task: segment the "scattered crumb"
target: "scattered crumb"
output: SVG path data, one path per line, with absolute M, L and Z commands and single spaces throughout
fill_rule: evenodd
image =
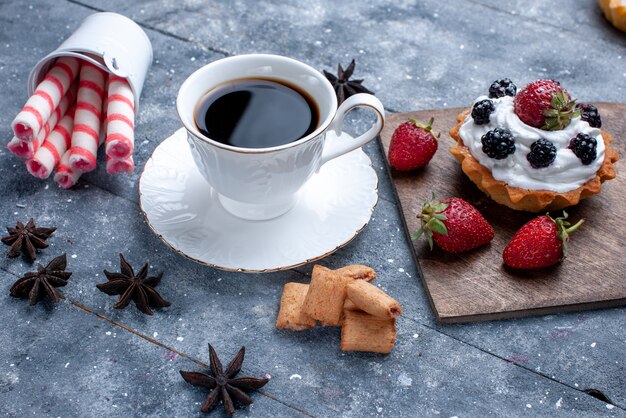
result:
M 530 404 L 526 404 L 527 409 L 528 408 L 532 408 L 532 405 Z
M 402 372 L 398 377 L 397 379 L 399 384 L 402 386 L 411 386 L 412 384 L 412 378 L 407 375 L 406 373 Z
M 555 405 L 557 409 L 561 407 L 562 405 L 562 398 L 559 398 Z
M 615 406 L 611 404 L 606 404 L 606 408 L 610 410 L 612 410 Z
M 17 202 L 16 207 L 20 208 L 24 208 L 27 206 L 24 204 L 18 203 Z
M 596 346 L 596 342 L 594 342 L 590 344 L 590 347 L 595 348 Z
M 153 338 L 157 338 L 158 336 L 158 332 L 154 332 L 153 334 Z
M 175 339 L 178 341 L 183 341 L 184 339 L 184 337 L 180 337 L 180 336 Z
M 104 333 L 108 336 L 112 335 L 111 334 L 111 333 L 112 332 L 108 331 Z
M 417 334 L 413 334 L 413 338 L 415 339 L 419 337 L 419 334 L 415 333 Z
M 74 259 L 78 257 L 77 256 L 76 254 L 72 254 L 71 257 L 72 258 Z
M 294 374 L 289 377 L 289 380 L 301 380 L 302 378 L 302 376 L 298 374 Z
M 69 362 L 65 364 L 64 368 L 67 368 L 68 367 L 70 363 Z

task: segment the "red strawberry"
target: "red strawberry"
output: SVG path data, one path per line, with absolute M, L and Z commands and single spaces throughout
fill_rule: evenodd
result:
M 438 148 L 438 141 L 439 133 L 435 134 L 432 130 L 433 118 L 431 118 L 428 123 L 421 122 L 414 119 L 409 119 L 396 128 L 391 139 L 388 158 L 390 163 L 396 170 L 407 171 L 419 168 L 425 166 L 431 160 Z
M 575 99 L 571 99 L 569 94 L 557 81 L 551 80 L 539 80 L 529 84 L 522 89 L 514 98 L 514 111 L 521 120 L 528 125 L 546 130 L 559 130 L 568 126 L 572 118 L 580 115 L 580 111 L 575 110 Z
M 536 218 L 523 225 L 514 235 L 503 251 L 503 262 L 510 267 L 520 269 L 536 269 L 550 266 L 557 263 L 565 258 L 569 239 L 569 233 L 578 229 L 583 222 L 582 219 L 573 226 L 565 220 L 568 215 L 563 211 L 563 217 L 551 218 L 548 214 Z
M 417 216 L 421 221 L 421 227 L 411 238 L 416 240 L 424 233 L 432 249 L 433 241 L 446 252 L 453 253 L 458 253 L 479 247 L 490 242 L 494 235 L 494 230 L 477 209 L 467 202 L 459 198 L 452 198 L 437 202 L 433 196 L 433 201 L 424 203 L 422 213 Z

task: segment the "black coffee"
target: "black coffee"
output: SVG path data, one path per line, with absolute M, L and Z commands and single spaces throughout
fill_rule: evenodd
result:
M 195 110 L 195 123 L 202 134 L 211 139 L 229 145 L 247 148 L 262 148 L 278 146 L 292 142 L 302 138 L 314 131 L 318 125 L 319 113 L 316 105 L 308 95 L 294 86 L 272 80 L 260 79 L 240 79 L 219 86 L 211 90 L 200 99 Z

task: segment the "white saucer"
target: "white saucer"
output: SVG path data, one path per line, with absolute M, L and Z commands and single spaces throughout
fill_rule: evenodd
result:
M 197 170 L 187 143 L 185 129 L 180 129 L 157 147 L 145 166 L 139 182 L 140 205 L 149 225 L 162 241 L 179 253 L 199 263 L 225 270 L 245 272 L 267 272 L 287 269 L 325 257 L 348 243 L 367 225 L 378 199 L 377 176 L 367 155 L 359 149 L 328 162 L 301 188 L 299 200 L 289 212 L 277 218 L 265 221 L 248 221 L 233 216 L 222 207 L 215 192 Z

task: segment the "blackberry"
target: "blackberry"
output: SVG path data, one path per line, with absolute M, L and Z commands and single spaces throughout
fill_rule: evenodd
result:
M 602 124 L 600 116 L 598 110 L 594 105 L 582 103 L 576 104 L 576 109 L 581 111 L 581 119 L 588 122 L 591 127 L 600 128 Z
M 527 159 L 533 168 L 543 168 L 549 166 L 555 159 L 557 154 L 557 150 L 553 143 L 546 139 L 542 139 L 534 142 L 530 147 L 530 151 L 527 156 Z
M 569 146 L 568 146 L 581 161 L 583 165 L 589 165 L 596 159 L 597 155 L 596 149 L 597 147 L 597 141 L 595 138 L 583 133 L 579 133 L 576 137 L 571 139 Z
M 515 145 L 514 138 L 511 132 L 505 129 L 497 128 L 490 131 L 483 135 L 481 139 L 482 147 L 482 151 L 490 157 L 499 160 L 504 159 L 509 155 L 515 153 Z
M 475 103 L 471 112 L 471 115 L 474 120 L 475 124 L 480 125 L 489 123 L 490 119 L 490 115 L 495 109 L 494 103 L 490 99 L 486 99 Z
M 506 95 L 511 96 L 515 96 L 517 89 L 514 83 L 508 78 L 503 79 L 494 81 L 489 88 L 489 98 L 496 98 L 503 97 Z

